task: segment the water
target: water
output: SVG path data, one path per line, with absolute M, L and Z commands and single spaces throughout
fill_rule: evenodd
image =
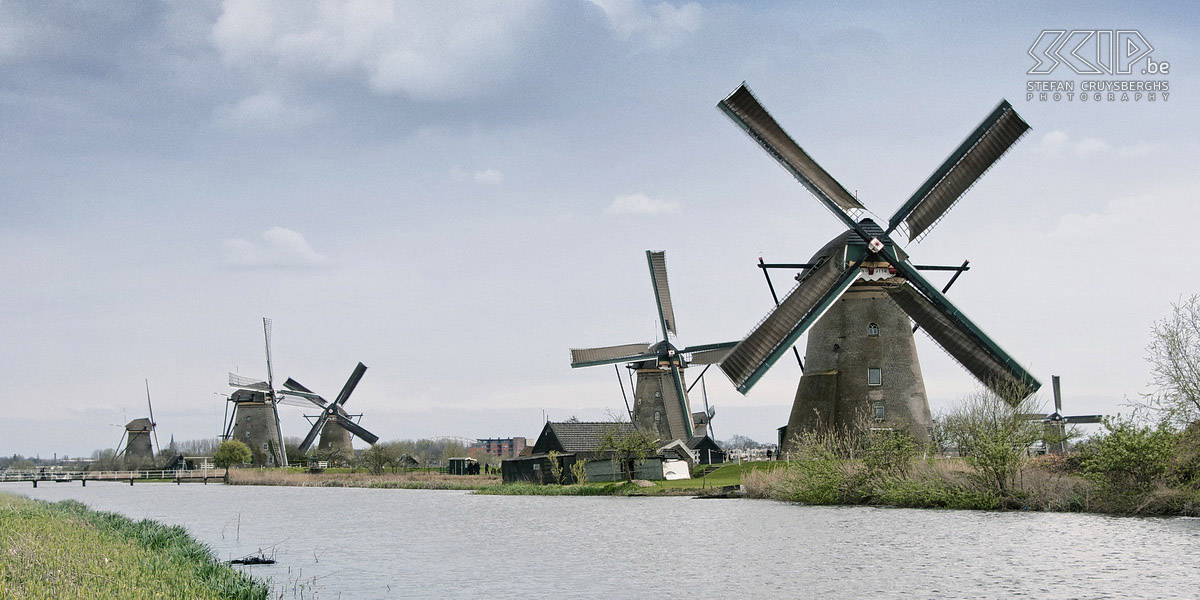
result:
M 53 501 L 74 498 L 94 508 L 184 526 L 226 560 L 266 549 L 279 563 L 249 568 L 292 597 L 319 598 L 625 598 L 629 597 L 758 598 L 1200 598 L 1200 518 L 1128 518 L 1054 513 L 999 513 L 844 507 L 807 507 L 767 501 L 652 498 L 475 496 L 459 491 L 392 490 L 151 484 L 128 485 L 94 482 L 85 487 L 75 484 L 0 484 L 0 490 Z

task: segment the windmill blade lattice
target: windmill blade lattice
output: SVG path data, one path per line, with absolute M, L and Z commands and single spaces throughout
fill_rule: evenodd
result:
M 636 343 L 615 346 L 581 349 L 571 349 L 571 366 L 575 368 L 644 360 L 657 356 L 657 352 L 653 350 L 654 345 L 649 343 Z
M 647 256 L 659 311 L 660 323 L 663 330 L 663 340 L 669 339 L 668 333 L 676 334 L 675 318 L 668 283 L 664 252 L 648 252 Z
M 723 344 L 717 344 L 718 348 L 703 347 L 705 348 L 695 347 L 685 348 L 682 352 L 691 356 L 688 364 L 696 364 L 709 365 L 721 363 L 729 354 L 737 344 L 737 342 L 731 342 Z
M 902 222 L 907 226 L 910 241 L 921 238 L 1002 155 L 1030 129 L 1007 101 L 1003 101 L 896 212 L 889 220 L 889 234 L 900 226 Z
M 774 158 L 833 212 L 856 218 L 865 211 L 865 207 L 847 190 L 809 156 L 782 128 L 753 95 L 744 83 L 717 105 L 740 126 Z
M 730 353 L 719 365 L 741 393 L 746 393 L 758 380 L 795 342 L 849 287 L 859 277 L 858 268 L 848 268 L 835 258 L 827 258 L 806 273 L 787 296 Z
M 913 278 L 905 285 L 884 288 L 889 296 L 901 309 L 953 358 L 996 394 L 1011 401 L 1019 400 L 1034 392 L 1040 385 L 1033 377 L 940 294 L 941 306 L 918 291 Z M 921 277 L 914 269 L 911 275 Z

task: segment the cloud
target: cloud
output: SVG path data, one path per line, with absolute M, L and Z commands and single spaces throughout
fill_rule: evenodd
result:
M 688 3 L 677 7 L 665 2 L 649 5 L 640 0 L 589 0 L 604 11 L 612 27 L 623 39 L 638 41 L 652 48 L 662 48 L 672 45 L 685 36 L 699 29 L 705 9 L 695 3 Z
M 1062 214 L 1052 232 L 1055 237 L 1086 247 L 1109 248 L 1161 237 L 1165 217 L 1180 222 L 1192 222 L 1200 217 L 1200 209 L 1192 200 L 1200 191 L 1194 183 L 1181 186 L 1166 186 L 1143 190 L 1135 194 L 1113 196 L 1102 204 L 1098 204 L 1090 211 Z M 1131 247 L 1130 252 L 1138 252 Z
M 313 3 L 284 0 L 226 0 L 221 14 L 211 31 L 211 40 L 228 65 L 270 76 L 287 75 L 317 79 L 332 78 L 355 80 L 382 94 L 404 95 L 417 100 L 451 100 L 475 96 L 501 82 L 519 68 L 527 49 L 543 26 L 545 1 L 437 2 L 348 1 Z
M 1043 135 L 1035 151 L 1046 156 L 1060 156 L 1067 153 L 1082 157 L 1094 156 L 1113 153 L 1125 157 L 1142 156 L 1154 151 L 1155 145 L 1145 142 L 1139 142 L 1134 144 L 1115 147 L 1106 140 L 1096 137 L 1084 137 L 1074 141 L 1068 133 L 1058 130 L 1054 130 Z
M 495 169 L 485 169 L 472 172 L 468 172 L 460 168 L 456 168 L 451 171 L 451 176 L 458 181 L 472 181 L 478 185 L 497 186 L 501 184 L 505 181 L 505 176 L 502 171 Z
M 243 98 L 233 105 L 220 108 L 217 112 L 218 122 L 227 126 L 259 126 L 269 128 L 285 128 L 311 124 L 319 118 L 319 111 L 313 109 L 287 103 L 276 93 L 268 91 Z
M 643 193 L 631 194 L 633 195 L 620 196 L 614 199 L 612 203 L 607 207 L 605 212 L 612 214 L 635 215 L 652 215 L 678 212 L 681 206 L 678 202 L 672 202 L 650 197 Z
M 315 251 L 300 233 L 286 228 L 275 226 L 261 233 L 262 242 L 254 242 L 240 238 L 222 240 L 222 246 L 225 264 L 232 267 L 253 269 L 270 268 L 315 268 L 327 266 L 331 263 L 328 257 Z
M 488 169 L 486 170 L 473 172 L 472 179 L 477 183 L 487 185 L 498 185 L 504 182 L 504 175 L 501 171 L 493 169 Z

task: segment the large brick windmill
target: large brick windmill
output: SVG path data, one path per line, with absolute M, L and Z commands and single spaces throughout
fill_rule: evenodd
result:
M 1040 383 L 921 275 L 891 235 L 899 228 L 906 229 L 910 241 L 922 237 L 1003 153 L 1030 128 L 1007 102 L 1002 102 L 890 218 L 886 229 L 861 215 L 867 211 L 860 201 L 823 169 L 777 124 L 744 84 L 717 105 L 844 223 L 849 230 L 822 247 L 798 279 L 798 283 L 770 314 L 734 348 L 719 366 L 744 394 L 808 331 L 807 360 L 789 419 L 784 452 L 799 431 L 850 426 L 865 412 L 886 427 L 906 428 L 922 439 L 928 434 L 931 419 L 909 318 L 988 388 L 1013 402 L 1038 390 Z
M 655 344 L 640 343 L 585 349 L 571 349 L 571 366 L 575 368 L 611 364 L 624 363 L 637 374 L 631 418 L 636 428 L 655 435 L 663 444 L 677 439 L 687 444 L 697 432 L 697 424 L 704 424 L 706 432 L 711 412 L 694 415 L 691 410 L 682 372 L 690 364 L 715 364 L 737 343 L 729 342 L 688 347 L 680 350 L 670 343 L 671 336 L 677 332 L 667 277 L 664 252 L 646 251 L 658 312 L 658 320 L 664 340 Z

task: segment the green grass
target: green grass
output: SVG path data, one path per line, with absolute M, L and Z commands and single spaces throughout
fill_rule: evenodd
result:
M 756 461 L 758 462 L 732 463 L 723 465 L 703 477 L 691 479 L 655 481 L 655 487 L 645 489 L 695 489 L 718 488 L 735 485 L 741 485 L 742 474 L 756 471 L 777 468 L 781 463 L 770 461 Z
M 217 561 L 209 548 L 191 538 L 183 527 L 163 525 L 149 520 L 134 521 L 118 514 L 92 511 L 76 500 L 51 503 L 0 493 L 0 598 L 26 599 L 57 598 L 129 598 L 261 599 L 267 597 L 267 586 Z
M 570 485 L 541 485 L 529 483 L 514 483 L 489 486 L 478 489 L 475 493 L 485 495 L 528 495 L 551 496 L 595 496 L 628 495 L 633 492 L 648 488 L 640 488 L 628 482 L 613 483 Z
M 743 474 L 780 468 L 781 463 L 766 461 L 743 463 L 732 463 L 724 465 L 702 477 L 693 479 L 652 481 L 653 486 L 641 487 L 629 482 L 605 483 L 586 483 L 578 485 L 541 485 L 526 483 L 514 483 L 493 485 L 481 488 L 475 493 L 490 495 L 640 495 L 699 495 L 731 486 L 740 485 Z

